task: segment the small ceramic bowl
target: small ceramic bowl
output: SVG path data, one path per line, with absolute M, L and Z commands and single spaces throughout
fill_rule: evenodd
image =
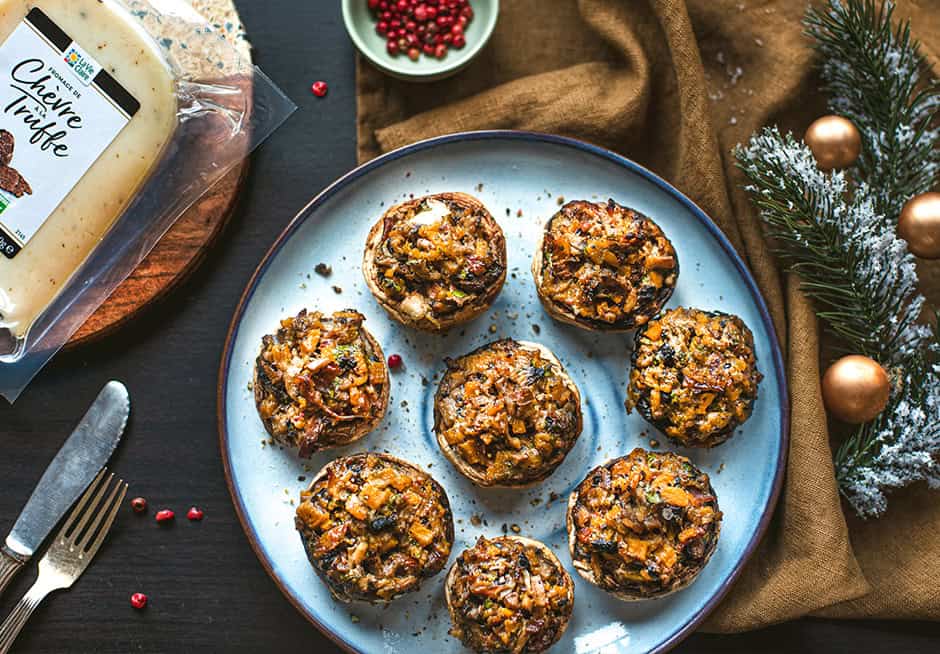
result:
M 470 0 L 474 14 L 465 31 L 466 46 L 461 49 L 450 48 L 445 57 L 439 59 L 422 54 L 417 61 L 412 61 L 404 52 L 394 57 L 386 52 L 386 39 L 375 32 L 376 20 L 366 0 L 342 0 L 342 12 L 346 29 L 355 45 L 365 58 L 381 70 L 397 78 L 409 81 L 436 81 L 453 75 L 468 65 L 487 43 L 494 29 L 499 11 L 499 0 Z

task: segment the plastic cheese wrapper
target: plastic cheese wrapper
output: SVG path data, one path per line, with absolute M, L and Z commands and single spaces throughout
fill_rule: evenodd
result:
M 278 127 L 296 107 L 225 35 L 227 25 L 212 26 L 187 0 L 0 0 L 0 394 L 12 402 L 38 371 L 137 266 L 181 214 Z

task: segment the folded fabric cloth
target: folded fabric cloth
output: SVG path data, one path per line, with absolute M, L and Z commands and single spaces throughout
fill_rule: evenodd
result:
M 749 264 L 769 306 L 785 351 L 792 396 L 792 430 L 786 482 L 771 528 L 735 586 L 705 626 L 714 631 L 741 631 L 810 614 L 830 617 L 940 618 L 940 497 L 921 487 L 893 494 L 887 516 L 867 523 L 845 516 L 834 477 L 826 416 L 820 399 L 820 328 L 796 278 L 781 274 L 769 250 L 730 151 L 763 125 L 775 123 L 800 135 L 812 120 L 828 111 L 813 67 L 814 55 L 800 25 L 806 4 L 789 0 L 553 0 L 504 0 L 495 35 L 473 64 L 454 78 L 431 84 L 407 83 L 388 78 L 360 59 L 357 78 L 359 158 L 365 161 L 383 152 L 431 136 L 465 130 L 507 128 L 545 131 L 579 138 L 610 148 L 654 170 L 699 204 L 724 231 Z M 911 18 L 929 61 L 940 52 L 940 14 L 931 0 L 900 1 L 897 16 Z M 927 297 L 940 297 L 938 268 L 922 265 Z

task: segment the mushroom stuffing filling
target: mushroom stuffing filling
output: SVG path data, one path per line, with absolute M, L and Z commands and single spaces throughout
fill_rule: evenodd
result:
M 376 282 L 387 296 L 398 304 L 399 309 L 413 319 L 435 322 L 455 315 L 466 307 L 486 298 L 500 285 L 505 273 L 505 241 L 503 233 L 492 217 L 481 207 L 467 206 L 447 196 L 432 196 L 417 201 L 406 203 L 389 211 L 383 219 L 381 242 L 374 256 Z
M 725 440 L 750 416 L 762 375 L 757 371 L 752 334 L 740 318 L 729 314 L 705 312 L 693 309 L 678 308 L 667 312 L 638 333 L 628 391 L 627 409 L 637 407 L 644 416 L 673 440 L 685 445 L 715 445 Z
M 506 339 L 485 346 L 455 361 L 448 361 L 448 370 L 440 386 L 435 403 L 435 429 L 454 455 L 473 470 L 481 484 L 520 484 L 544 477 L 560 464 L 580 434 L 582 420 L 579 396 L 562 368 L 537 348 Z
M 454 625 L 450 633 L 477 652 L 504 653 L 543 652 L 561 637 L 572 611 L 573 587 L 571 579 L 555 559 L 536 546 L 505 537 L 492 539 L 480 537 L 476 544 L 458 557 L 450 583 L 448 601 Z
M 418 469 L 386 457 L 372 454 L 362 454 L 339 459 L 329 464 L 324 475 L 316 480 L 309 489 L 301 493 L 301 502 L 296 511 L 296 527 L 302 535 L 310 562 L 325 579 L 333 592 L 343 599 L 361 599 L 367 601 L 388 601 L 400 595 L 417 589 L 422 580 L 439 572 L 449 557 L 453 539 L 453 524 L 448 501 L 442 489 L 429 475 Z
M 548 221 L 543 238 L 541 269 L 536 271 L 541 296 L 578 320 L 602 328 L 628 329 L 648 322 L 670 297 L 678 275 L 678 265 L 675 250 L 660 228 L 650 219 L 609 199 L 606 204 L 575 201 L 567 203 Z
M 685 458 L 672 453 L 654 453 L 638 448 L 626 456 L 616 459 L 592 471 L 576 489 L 571 514 L 574 536 L 572 553 L 575 567 L 593 575 L 594 582 L 605 589 L 642 597 L 664 594 L 685 584 L 697 575 L 709 558 L 717 542 L 722 515 L 708 477 Z
M 256 362 L 255 396 L 260 417 L 273 438 L 288 445 L 300 447 L 300 456 L 307 457 L 317 450 L 352 441 L 384 414 L 387 373 L 381 350 L 365 333 L 362 314 L 352 310 L 341 311 L 329 316 L 304 310 L 294 317 L 282 320 L 277 334 L 263 337 L 261 352 Z

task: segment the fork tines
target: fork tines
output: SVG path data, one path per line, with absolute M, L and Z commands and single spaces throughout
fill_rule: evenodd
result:
M 122 479 L 116 478 L 113 473 L 107 473 L 107 468 L 103 468 L 89 486 L 72 511 L 50 547 L 50 551 L 65 547 L 70 554 L 78 550 L 78 555 L 86 565 L 98 549 L 105 538 L 123 502 L 128 486 Z M 60 556 L 66 552 L 59 551 Z

